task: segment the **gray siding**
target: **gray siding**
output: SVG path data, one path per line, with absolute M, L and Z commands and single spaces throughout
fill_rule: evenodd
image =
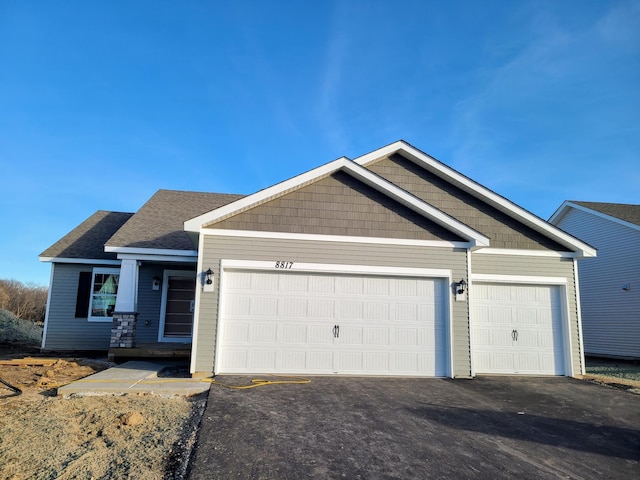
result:
M 47 317 L 47 326 L 46 337 L 43 348 L 49 350 L 105 350 L 109 348 L 111 322 L 90 322 L 85 318 L 75 318 L 75 311 L 79 277 L 80 272 L 92 272 L 93 265 L 80 265 L 55 263 L 53 267 L 53 273 L 50 288 L 51 297 Z
M 152 290 L 152 282 L 154 275 L 162 279 L 164 268 L 160 266 L 143 264 L 139 269 L 138 290 L 138 302 L 137 309 L 138 313 L 136 329 L 136 343 L 154 343 L 158 341 L 158 333 L 162 293 L 162 284 L 157 291 Z
M 580 341 L 573 259 L 569 258 L 548 257 L 519 255 L 505 255 L 483 254 L 472 254 L 471 264 L 472 274 L 486 274 L 528 276 L 561 277 L 567 278 L 568 312 L 572 350 L 571 355 L 574 373 L 581 374 L 581 362 Z
M 465 241 L 458 236 L 343 172 L 337 172 L 315 182 L 214 224 L 215 228 L 243 230 L 332 235 L 433 240 Z
M 51 298 L 47 321 L 47 333 L 44 348 L 50 350 L 108 350 L 112 322 L 90 322 L 85 318 L 75 318 L 75 307 L 80 272 L 92 272 L 93 265 L 58 264 L 54 264 L 54 270 L 51 286 Z M 163 277 L 164 269 L 196 271 L 193 267 L 163 265 L 143 264 L 139 270 L 138 293 L 138 313 L 135 340 L 137 344 L 158 342 L 158 333 L 161 311 L 162 287 L 157 291 L 151 290 L 153 276 Z
M 202 292 L 200 299 L 198 336 L 195 363 L 195 372 L 213 372 L 218 315 L 220 266 L 220 259 L 276 261 L 281 260 L 310 263 L 365 265 L 445 269 L 452 270 L 453 279 L 467 277 L 466 251 L 449 248 L 427 248 L 422 247 L 373 244 L 247 238 L 216 236 L 204 236 L 203 268 L 212 268 L 217 278 L 215 292 Z M 468 324 L 468 303 L 453 301 L 452 305 L 453 339 L 453 367 L 454 377 L 470 377 L 469 331 Z
M 597 248 L 597 257 L 581 260 L 578 269 L 580 284 L 584 342 L 586 354 L 640 358 L 640 231 L 576 209 L 570 209 L 558 223 L 559 227 Z M 631 288 L 628 292 L 621 288 L 625 284 L 631 284 Z
M 514 219 L 493 207 L 398 154 L 395 154 L 366 165 L 367 168 L 483 234 L 491 239 L 491 247 L 500 248 L 566 251 L 566 248 Z

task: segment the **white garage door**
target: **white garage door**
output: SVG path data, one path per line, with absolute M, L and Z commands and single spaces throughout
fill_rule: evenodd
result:
M 473 283 L 472 334 L 474 366 L 476 374 L 487 373 L 561 375 L 566 374 L 562 320 L 561 287 L 546 285 L 518 285 Z
M 225 270 L 216 366 L 216 373 L 269 373 L 444 376 L 448 374 L 445 296 L 445 282 L 439 279 L 295 272 L 274 272 L 235 270 Z

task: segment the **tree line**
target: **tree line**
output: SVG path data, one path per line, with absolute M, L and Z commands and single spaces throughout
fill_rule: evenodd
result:
M 37 323 L 43 323 L 45 319 L 48 291 L 47 287 L 30 283 L 25 283 L 15 280 L 0 279 L 0 309 L 4 309 L 9 311 L 21 319 L 30 320 Z

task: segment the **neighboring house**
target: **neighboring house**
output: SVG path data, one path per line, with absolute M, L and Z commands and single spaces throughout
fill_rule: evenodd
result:
M 267 373 L 429 376 L 466 378 L 489 373 L 552 375 L 578 375 L 584 368 L 576 275 L 578 258 L 595 256 L 596 250 L 401 140 L 353 160 L 341 158 L 248 196 L 226 195 L 160 190 L 135 214 L 99 212 L 43 253 L 40 260 L 53 262 L 43 349 L 111 349 L 151 344 L 190 345 L 192 375 Z
M 565 201 L 551 217 L 549 222 L 598 248 L 598 257 L 581 262 L 579 272 L 585 353 L 589 355 L 640 359 L 640 205 L 574 201 Z

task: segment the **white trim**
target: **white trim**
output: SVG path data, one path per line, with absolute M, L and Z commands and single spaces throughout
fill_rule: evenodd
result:
M 324 175 L 339 171 L 343 171 L 378 191 L 386 195 L 425 217 L 460 236 L 467 239 L 474 245 L 488 246 L 490 242 L 487 237 L 452 217 L 393 184 L 345 158 L 341 158 L 281 183 L 265 189 L 209 212 L 184 222 L 184 230 L 199 233 L 207 226 L 224 217 L 240 211 L 268 199 L 273 198 Z
M 564 258 L 574 258 L 577 256 L 576 252 L 567 252 L 544 250 L 529 250 L 511 249 L 489 248 L 480 248 L 472 252 L 475 254 L 502 255 L 523 256 L 549 257 Z
M 165 262 L 180 263 L 178 262 L 187 263 L 197 263 L 197 256 L 186 256 L 164 255 L 157 255 L 149 254 L 151 255 L 139 254 L 118 254 L 118 259 L 125 260 L 129 259 L 143 261 L 154 261 Z
M 401 245 L 431 247 L 456 248 L 471 248 L 472 243 L 468 242 L 461 242 L 433 240 L 420 240 L 374 237 L 366 237 L 314 234 L 291 233 L 247 230 L 229 230 L 223 229 L 203 228 L 200 233 L 203 235 L 220 236 L 276 239 L 311 241 L 336 242 L 378 244 Z
M 200 312 L 202 297 L 202 288 L 198 288 L 196 283 L 196 291 L 193 323 L 192 336 L 192 343 L 190 365 L 190 373 L 195 373 L 198 346 Z M 203 270 L 204 254 L 197 257 L 196 276 L 197 278 Z M 204 252 L 204 236 L 200 235 L 198 239 L 198 244 L 199 251 Z M 219 293 L 220 289 L 217 294 L 219 299 L 220 297 Z M 211 372 L 213 374 L 213 366 Z M 214 349 L 215 347 L 215 341 L 214 343 Z
M 139 255 L 163 255 L 183 257 L 194 257 L 198 254 L 197 250 L 162 249 L 156 248 L 124 247 L 119 247 L 105 246 L 104 251 L 108 253 L 128 254 Z
M 54 272 L 55 264 L 51 264 L 50 276 L 48 292 L 46 305 L 46 309 L 45 318 L 41 343 L 41 349 L 46 349 L 46 338 L 48 329 L 50 309 L 53 282 L 54 276 Z
M 581 375 L 586 374 L 585 363 L 584 340 L 583 335 L 582 317 L 581 308 L 580 286 L 579 283 L 578 262 L 577 259 L 574 259 L 574 275 L 575 293 L 577 310 L 578 324 L 579 343 L 580 353 Z
M 224 296 L 226 280 L 225 271 L 230 270 L 262 270 L 271 271 L 276 274 L 291 272 L 347 274 L 366 275 L 379 275 L 400 277 L 404 276 L 413 277 L 435 278 L 445 281 L 446 297 L 444 301 L 448 309 L 443 320 L 448 323 L 447 341 L 448 355 L 447 378 L 454 378 L 453 325 L 451 285 L 452 271 L 447 269 L 437 269 L 359 265 L 323 264 L 294 262 L 290 269 L 276 269 L 273 261 L 262 261 L 223 259 L 220 262 L 220 274 L 218 296 L 218 317 L 216 329 L 219 330 L 222 322 L 221 314 L 224 310 Z M 214 377 L 219 364 L 221 350 L 220 345 L 222 334 L 217 330 L 215 337 Z M 194 368 L 195 351 L 192 347 L 192 373 Z M 194 322 L 194 336 L 196 331 Z
M 197 273 L 192 271 L 184 270 L 163 270 L 163 280 L 161 304 L 160 317 L 158 333 L 158 342 L 163 343 L 188 343 L 192 342 L 195 319 L 197 309 L 194 301 L 194 307 L 192 323 L 192 335 L 185 337 L 165 337 L 164 334 L 168 289 L 168 281 L 169 277 L 181 277 L 191 279 L 193 279 L 194 285 L 194 291 L 198 290 L 195 286 L 196 283 Z
M 550 217 L 549 222 L 555 224 L 556 219 L 559 222 L 566 213 L 568 213 L 569 208 L 573 208 L 577 210 L 582 211 L 624 226 L 636 230 L 640 230 L 640 225 L 635 224 L 604 213 L 591 208 L 576 204 L 570 201 L 565 201 L 554 214 Z
M 276 268 L 274 261 L 232 260 L 223 259 L 221 262 L 221 270 L 228 269 L 265 270 L 273 271 L 275 273 L 300 272 L 314 272 L 371 275 L 383 275 L 445 278 L 451 281 L 451 270 L 445 269 L 435 269 L 404 267 L 394 267 L 361 265 L 325 264 L 313 263 L 293 262 L 291 268 L 284 269 Z
M 60 263 L 81 264 L 104 265 L 110 265 L 119 266 L 122 262 L 119 260 L 90 259 L 78 258 L 79 259 L 73 258 L 47 257 L 39 257 L 39 261 L 44 262 Z
M 472 274 L 472 281 L 488 283 L 506 283 L 529 284 L 563 285 L 567 285 L 567 281 L 566 277 L 527 276 L 511 275 L 489 274 Z
M 363 166 L 381 157 L 400 151 L 412 160 L 431 171 L 435 171 L 447 179 L 478 195 L 500 210 L 508 212 L 512 216 L 565 245 L 573 249 L 582 256 L 591 257 L 596 256 L 596 249 L 568 234 L 485 187 L 463 175 L 432 157 L 409 144 L 401 140 L 352 160 L 356 163 Z

